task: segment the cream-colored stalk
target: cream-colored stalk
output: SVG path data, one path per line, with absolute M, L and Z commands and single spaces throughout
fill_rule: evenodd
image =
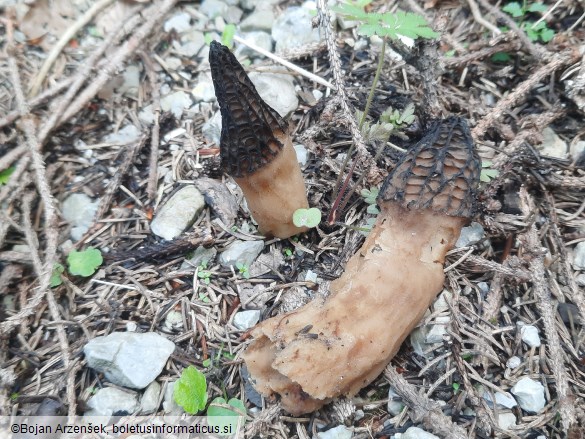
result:
M 216 42 L 211 42 L 209 58 L 214 86 L 222 117 L 222 128 L 220 146 L 221 159 L 224 170 L 233 177 L 242 190 L 253 217 L 258 224 L 260 232 L 265 235 L 286 238 L 307 230 L 295 226 L 292 221 L 294 212 L 298 209 L 308 207 L 305 185 L 288 130 L 288 125 L 279 114 L 262 100 L 242 67 L 228 48 Z
M 244 359 L 257 389 L 266 396 L 278 394 L 285 409 L 295 415 L 313 411 L 335 397 L 342 395 L 352 396 L 378 376 L 395 354 L 404 340 L 421 319 L 424 313 L 443 286 L 444 279 L 443 266 L 446 252 L 453 246 L 473 210 L 480 167 L 465 120 L 451 118 L 436 123 L 425 138 L 407 153 L 382 186 L 378 200 L 381 211 L 374 227 L 359 252 L 350 259 L 342 276 L 330 284 L 330 295 L 325 299 L 318 299 L 292 312 L 269 319 L 256 326 L 251 333 L 255 339 L 245 352 Z

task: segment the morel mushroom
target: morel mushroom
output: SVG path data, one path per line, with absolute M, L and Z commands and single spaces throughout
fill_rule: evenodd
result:
M 467 124 L 463 119 L 453 117 L 435 123 L 428 134 L 402 158 L 383 184 L 377 200 L 381 210 L 374 227 L 361 248 L 350 260 L 342 276 L 330 284 L 330 295 L 325 299 L 318 299 L 294 311 L 266 320 L 255 327 L 252 332 L 255 339 L 243 354 L 257 390 L 266 395 L 280 394 L 283 407 L 290 413 L 297 415 L 315 410 L 339 395 L 353 396 L 381 373 L 442 288 L 444 280 L 443 266 L 446 253 L 455 244 L 462 228 L 474 211 L 477 186 L 481 167 Z
M 220 151 L 222 167 L 236 182 L 242 190 L 253 217 L 258 224 L 260 232 L 267 236 L 286 238 L 307 230 L 292 223 L 293 213 L 298 209 L 308 207 L 305 185 L 288 130 L 288 124 L 279 114 L 262 100 L 243 68 L 228 48 L 217 42 L 211 42 L 209 58 L 214 86 L 222 117 L 222 125 Z

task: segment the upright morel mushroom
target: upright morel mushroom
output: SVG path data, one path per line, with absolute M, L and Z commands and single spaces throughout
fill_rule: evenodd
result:
M 359 252 L 351 258 L 342 276 L 331 284 L 331 294 L 325 299 L 318 299 L 292 312 L 272 318 L 257 325 L 252 332 L 255 339 L 245 352 L 244 358 L 257 389 L 265 395 L 279 394 L 284 408 L 295 415 L 315 410 L 333 398 L 342 395 L 352 396 L 378 376 L 398 350 L 403 341 L 420 320 L 436 295 L 442 289 L 444 280 L 443 266 L 446 253 L 454 245 L 462 228 L 474 211 L 475 195 L 481 167 L 465 120 L 454 117 L 434 123 L 428 134 L 404 156 L 383 184 L 377 200 L 381 210 L 376 223 Z
M 298 209 L 308 207 L 305 185 L 288 130 L 288 124 L 280 115 L 263 101 L 242 67 L 228 48 L 217 42 L 211 42 L 209 58 L 214 86 L 222 117 L 222 126 L 220 146 L 221 163 L 225 172 L 232 176 L 243 192 L 253 217 L 258 224 L 260 232 L 267 236 L 286 238 L 307 230 L 293 225 L 293 213 Z

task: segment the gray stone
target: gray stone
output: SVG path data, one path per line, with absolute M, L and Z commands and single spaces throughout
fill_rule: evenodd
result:
M 188 108 L 192 105 L 192 101 L 188 93 L 182 91 L 178 91 L 167 95 L 161 98 L 160 104 L 163 112 L 169 111 L 176 117 L 174 118 L 180 119 L 183 113 L 184 109 Z
M 271 35 L 269 33 L 262 31 L 252 31 L 241 34 L 241 38 L 267 51 L 272 52 L 273 42 Z M 246 45 L 240 44 L 235 52 L 237 56 L 246 56 L 252 58 L 264 58 L 264 55 L 262 55 L 256 51 L 247 47 Z
M 244 311 L 237 312 L 234 316 L 233 321 L 234 326 L 240 330 L 245 331 L 254 326 L 259 321 L 261 314 L 261 310 L 248 310 Z
M 545 405 L 545 401 L 544 388 L 542 384 L 527 377 L 524 377 L 517 382 L 515 386 L 511 389 L 511 393 L 515 396 L 521 408 L 527 412 L 532 413 L 537 413 L 543 409 Z
M 249 268 L 250 266 L 262 251 L 264 248 L 264 241 L 256 240 L 258 241 L 243 241 L 237 240 L 232 243 L 220 254 L 219 261 L 222 266 L 227 267 L 231 266 L 235 267 L 238 262 L 243 264 Z
M 209 102 L 216 100 L 214 86 L 210 74 L 202 72 L 198 76 L 198 82 L 196 86 L 190 91 L 196 102 L 202 102 L 200 101 Z
M 244 9 L 251 10 L 255 9 L 256 8 L 268 8 L 273 6 L 281 2 L 281 0 L 241 0 L 241 5 Z
M 438 436 L 432 435 L 434 434 L 429 433 L 422 429 L 417 427 L 411 427 L 406 430 L 406 432 L 402 434 L 401 439 L 439 439 Z
M 206 248 L 202 246 L 198 246 L 190 258 L 185 259 L 180 267 L 180 270 L 184 270 L 195 269 L 203 263 L 208 267 L 210 262 L 216 257 L 217 251 L 214 247 Z
M 425 341 L 427 344 L 442 343 L 444 337 L 447 333 L 447 326 L 450 320 L 450 316 L 437 316 L 434 321 L 437 322 L 431 326 L 426 336 Z
M 69 196 L 63 201 L 61 209 L 63 217 L 72 227 L 70 234 L 72 240 L 77 241 L 86 233 L 93 222 L 99 203 L 98 201 L 93 202 L 91 198 L 82 193 L 76 193 Z
M 273 27 L 275 20 L 274 12 L 270 9 L 257 9 L 240 22 L 240 30 L 245 31 L 262 30 L 271 31 Z
M 111 133 L 103 138 L 104 143 L 110 143 L 120 145 L 129 144 L 138 140 L 141 135 L 141 131 L 137 127 L 133 125 L 126 125 L 117 132 L 115 133 Z
M 140 84 L 140 78 L 141 70 L 138 66 L 134 65 L 129 65 L 124 72 L 122 76 L 123 78 L 123 84 L 119 87 L 118 92 L 123 95 L 136 98 L 138 95 L 138 91 Z
M 540 347 L 541 343 L 538 330 L 535 326 L 531 325 L 525 325 L 520 328 L 521 336 L 522 341 L 526 343 L 530 347 Z
M 221 220 L 226 227 L 231 227 L 235 222 L 238 212 L 238 203 L 236 198 L 228 189 L 225 184 L 217 180 L 205 177 L 200 177 L 195 182 L 196 187 L 198 188 L 203 195 L 206 203 L 212 210 L 215 215 Z
M 576 282 L 579 286 L 584 287 L 585 287 L 585 274 L 579 274 L 576 278 Z
M 585 241 L 583 242 L 578 243 L 574 249 L 573 258 L 573 265 L 576 270 L 585 270 Z
M 320 41 L 320 37 L 319 28 L 312 28 L 312 21 L 313 17 L 308 7 L 289 7 L 276 19 L 272 28 L 272 36 L 276 43 L 276 51 L 281 52 L 300 47 Z
M 496 392 L 494 395 L 495 402 L 498 407 L 510 409 L 517 406 L 517 402 L 510 393 L 506 392 L 507 393 Z M 492 399 L 492 393 L 488 391 L 484 391 L 483 397 L 487 402 L 489 407 L 493 408 L 494 402 Z
M 520 366 L 522 362 L 522 361 L 519 357 L 515 356 L 513 356 L 509 358 L 506 363 L 507 368 L 514 369 Z
M 311 270 L 307 270 L 304 279 L 305 282 L 309 282 L 318 283 L 318 278 L 317 273 L 316 273 Z
M 179 33 L 185 32 L 185 31 L 189 30 L 191 26 L 190 22 L 191 18 L 189 14 L 185 12 L 181 12 L 172 16 L 172 17 L 165 21 L 164 26 L 164 31 L 167 32 L 174 30 Z
M 243 10 L 236 6 L 229 6 L 227 11 L 224 17 L 226 22 L 232 24 L 238 24 L 240 21 L 243 14 Z
M 191 185 L 187 185 L 178 191 L 159 209 L 151 223 L 151 229 L 154 234 L 167 240 L 171 240 L 178 236 L 190 226 L 195 220 L 204 207 L 205 203 L 203 196 L 195 186 Z
M 293 77 L 290 75 L 266 73 L 260 73 L 252 72 L 249 76 L 251 80 L 254 84 L 259 94 L 263 100 L 283 117 L 285 117 L 296 110 L 299 102 L 296 93 L 293 83 Z
M 104 374 L 107 380 L 117 385 L 139 389 L 145 388 L 161 373 L 167 360 L 175 348 L 174 343 L 162 336 L 153 332 L 143 333 L 116 332 L 105 336 L 97 337 L 89 341 L 84 347 L 84 351 L 88 366 Z
M 316 434 L 317 439 L 351 439 L 353 432 L 343 425 L 338 425 L 340 426 L 335 427 L 323 432 L 319 432 Z
M 585 141 L 580 141 L 576 142 L 572 142 L 571 146 L 570 147 L 570 154 L 573 161 L 578 160 L 584 153 L 585 155 Z
M 490 288 L 489 284 L 485 282 L 478 282 L 478 284 L 477 285 L 483 295 L 485 295 L 489 292 Z
M 219 145 L 220 143 L 222 124 L 222 120 L 220 111 L 218 111 L 202 126 L 202 133 L 205 138 L 214 144 Z
M 148 105 L 141 110 L 140 111 L 138 115 L 139 120 L 147 125 L 153 124 L 154 122 L 154 116 L 153 107 L 152 105 Z
M 158 382 L 154 381 L 146 388 L 140 400 L 140 414 L 145 415 L 153 413 L 158 410 L 158 403 L 161 390 L 161 386 Z
M 294 147 L 299 164 L 302 166 L 306 165 L 308 156 L 308 152 L 304 145 L 300 144 L 296 144 L 298 145 L 294 145 Z
M 107 387 L 101 389 L 87 401 L 87 405 L 91 410 L 91 416 L 110 416 L 116 412 L 125 412 L 132 415 L 138 408 L 138 401 L 136 395 L 113 387 Z
M 391 415 L 395 416 L 401 413 L 405 406 L 404 405 L 401 398 L 395 391 L 391 386 L 388 393 L 388 400 L 387 407 L 388 411 Z
M 433 311 L 438 312 L 449 311 L 449 304 L 452 300 L 452 293 L 448 290 L 443 290 L 436 299 L 433 304 Z
M 227 12 L 228 8 L 227 4 L 221 1 L 217 0 L 203 0 L 200 6 L 199 11 L 207 16 L 208 18 L 212 19 L 218 16 L 224 16 Z
M 205 45 L 205 38 L 204 33 L 199 30 L 195 29 L 191 29 L 181 37 L 181 41 L 173 41 L 173 47 L 179 55 L 189 58 L 191 58 L 198 54 Z
M 410 342 L 414 352 L 420 356 L 424 356 L 425 346 L 426 332 L 425 328 L 418 327 L 414 329 L 411 333 L 409 337 Z
M 485 236 L 485 232 L 482 226 L 476 222 L 472 222 L 471 225 L 462 229 L 460 236 L 455 245 L 457 248 L 466 247 L 477 243 L 481 241 Z
M 181 406 L 180 406 L 175 402 L 173 392 L 174 394 L 174 387 L 176 382 L 174 381 L 172 382 L 168 382 L 165 391 L 163 402 L 163 409 L 166 414 L 173 416 L 178 416 L 185 412 L 184 411 Z
M 255 277 L 260 276 L 264 274 L 279 270 L 280 266 L 284 264 L 284 259 L 282 253 L 275 250 L 268 253 L 264 253 L 258 256 L 258 258 L 251 264 L 249 268 L 249 272 L 251 277 Z
M 169 56 L 164 59 L 164 62 L 169 69 L 173 70 L 177 70 L 182 67 L 182 63 L 181 59 L 173 56 Z
M 563 159 L 567 157 L 567 146 L 566 142 L 561 139 L 549 126 L 542 131 L 543 137 L 543 143 L 537 146 L 537 148 L 541 154 L 545 156 Z
M 504 430 L 508 430 L 516 425 L 516 417 L 513 413 L 509 412 L 500 412 L 497 419 L 498 425 L 500 428 Z

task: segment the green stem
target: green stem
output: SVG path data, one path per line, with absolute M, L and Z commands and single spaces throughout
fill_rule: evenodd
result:
M 382 40 L 382 46 L 377 67 L 373 81 L 361 119 L 359 123 L 359 129 L 361 130 L 364 124 L 369 111 L 374 94 L 381 72 L 384 62 L 386 46 L 386 36 Z

